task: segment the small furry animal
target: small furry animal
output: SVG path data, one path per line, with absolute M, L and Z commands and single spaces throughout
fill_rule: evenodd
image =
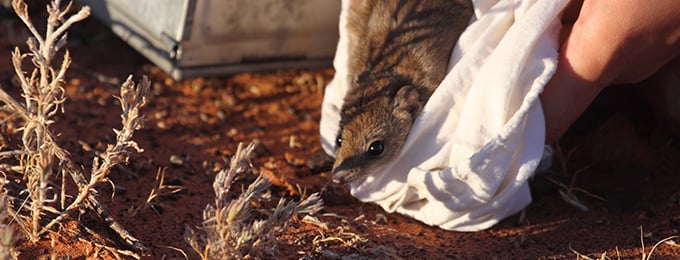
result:
M 375 167 L 390 161 L 399 153 L 415 119 L 435 89 L 446 75 L 448 60 L 453 47 L 473 14 L 471 0 L 353 0 L 348 12 L 349 66 L 349 78 L 351 85 L 346 95 L 341 111 L 340 129 L 336 139 L 336 159 L 332 169 L 334 182 L 346 183 L 358 180 Z

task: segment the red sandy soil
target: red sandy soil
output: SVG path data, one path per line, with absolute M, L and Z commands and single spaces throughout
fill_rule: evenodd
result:
M 111 129 L 120 127 L 119 106 L 114 97 L 127 74 L 133 74 L 136 80 L 147 74 L 152 82 L 152 94 L 145 109 L 146 127 L 134 135 L 145 152 L 131 156 L 130 164 L 110 173 L 117 190 L 113 199 L 111 185 L 101 184 L 98 197 L 119 222 L 150 249 L 145 259 L 183 259 L 182 250 L 191 259 L 199 258 L 183 238 L 186 227 L 194 228 L 201 223 L 202 209 L 215 198 L 211 186 L 215 172 L 224 167 L 239 143 L 256 141 L 259 145 L 252 165 L 271 178 L 273 195 L 299 200 L 300 191 L 319 192 L 331 177 L 327 168 L 307 167 L 308 158 L 321 153 L 318 130 L 323 89 L 333 75 L 333 69 L 291 70 L 189 79 L 176 81 L 134 51 L 92 17 L 70 29 L 69 43 L 73 64 L 67 76 L 65 112 L 57 116 L 54 128 L 61 146 L 71 152 L 74 160 L 89 169 L 95 151 L 103 151 L 114 135 Z M 375 205 L 362 203 L 352 198 L 345 187 L 332 186 L 324 193 L 325 209 L 317 217 L 329 226 L 325 229 L 296 219 L 279 238 L 276 258 L 298 259 L 306 256 L 312 259 L 360 258 L 499 259 L 574 259 L 578 253 L 596 258 L 604 254 L 611 258 L 642 258 L 642 241 L 647 253 L 655 242 L 680 233 L 680 142 L 658 127 L 633 90 L 618 88 L 599 100 L 593 108 L 561 142 L 551 170 L 535 177 L 532 183 L 534 202 L 524 211 L 485 231 L 468 233 L 445 231 L 396 214 L 388 214 Z M 125 249 L 124 245 L 106 225 L 92 213 L 72 219 L 59 231 L 34 244 L 22 239 L 17 246 L 20 259 L 35 259 L 53 255 L 75 258 L 113 258 L 112 254 L 89 242 L 94 241 Z M 14 89 L 9 51 L 24 40 L 9 37 L 4 27 L 0 35 L 0 79 L 3 89 Z M 153 202 L 154 208 L 144 207 L 133 215 L 130 210 L 143 204 L 154 186 L 157 169 L 166 169 L 166 183 L 183 187 L 180 193 L 160 196 Z M 653 259 L 680 259 L 680 246 L 662 243 L 654 252 Z M 573 193 L 589 210 L 584 212 L 561 198 L 559 190 Z M 15 145 L 19 138 L 10 126 L 2 125 L 3 142 Z M 98 238 L 84 233 L 86 226 L 102 236 Z

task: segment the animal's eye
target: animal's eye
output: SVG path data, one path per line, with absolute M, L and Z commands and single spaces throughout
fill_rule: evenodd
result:
M 369 146 L 367 153 L 374 156 L 377 156 L 382 154 L 384 149 L 384 146 L 382 141 L 373 141 Z
M 336 148 L 342 147 L 341 146 L 342 142 L 342 138 L 339 136 L 337 137 L 336 138 L 335 142 Z

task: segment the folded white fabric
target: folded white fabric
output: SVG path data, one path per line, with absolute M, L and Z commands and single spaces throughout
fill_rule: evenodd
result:
M 461 37 L 451 56 L 448 74 L 429 100 L 416 120 L 398 159 L 371 173 L 365 181 L 350 184 L 351 194 L 362 201 L 376 203 L 389 212 L 397 212 L 448 230 L 473 231 L 485 229 L 526 207 L 531 201 L 528 182 L 540 160 L 544 149 L 545 126 L 541 105 L 538 96 L 556 69 L 561 12 L 569 0 L 473 0 L 475 16 Z M 343 97 L 348 88 L 347 69 L 347 39 L 345 29 L 348 0 L 343 0 L 343 9 L 340 19 L 340 37 L 334 62 L 336 74 L 325 90 L 320 127 L 323 147 L 327 153 L 334 155 L 334 138 L 337 133 Z

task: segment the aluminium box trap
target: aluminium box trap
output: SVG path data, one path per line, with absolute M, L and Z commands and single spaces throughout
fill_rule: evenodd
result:
M 94 15 L 111 27 L 112 31 L 154 63 L 177 79 L 198 76 L 222 75 L 248 71 L 256 71 L 287 68 L 311 68 L 331 65 L 338 38 L 338 23 L 341 1 L 335 0 L 79 0 L 83 3 L 90 6 Z

